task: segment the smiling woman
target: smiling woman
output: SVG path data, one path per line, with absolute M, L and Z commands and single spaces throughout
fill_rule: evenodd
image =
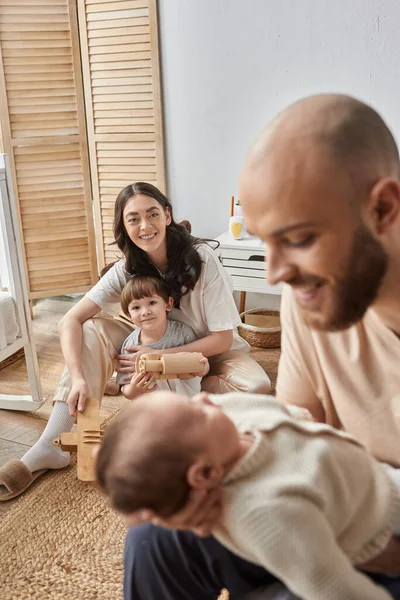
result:
M 171 203 L 158 189 L 148 183 L 138 182 L 124 188 L 118 195 L 115 207 L 114 230 L 115 242 L 123 253 L 125 257 L 126 271 L 131 274 L 162 274 L 176 307 L 180 307 L 180 297 L 193 289 L 201 273 L 201 259 L 195 247 L 203 241 L 188 234 L 185 227 L 175 222 Z
M 66 366 L 54 395 L 54 408 L 48 423 L 40 439 L 20 461 L 13 461 L 12 472 L 21 481 L 34 480 L 32 473 L 41 470 L 61 468 L 69 464 L 69 454 L 52 444 L 52 440 L 72 427 L 77 410 L 82 411 L 87 397 L 92 396 L 101 400 L 106 383 L 112 374 L 115 360 L 120 359 L 120 372 L 133 372 L 139 347 L 132 348 L 128 354 L 121 355 L 121 346 L 131 332 L 130 326 L 113 318 L 120 310 L 121 293 L 127 281 L 136 275 L 148 275 L 162 279 L 174 303 L 167 320 L 188 326 L 194 331 L 194 341 L 163 350 L 163 353 L 199 352 L 209 359 L 210 371 L 202 382 L 202 389 L 216 393 L 239 391 L 266 393 L 270 388 L 270 381 L 263 369 L 249 355 L 249 346 L 236 332 L 241 322 L 233 297 L 231 285 L 214 251 L 207 241 L 191 236 L 185 227 L 175 222 L 171 203 L 161 191 L 146 182 L 127 185 L 118 195 L 115 206 L 114 231 L 115 241 L 124 256 L 107 271 L 100 280 L 64 317 L 59 324 L 60 340 Z M 11 497 L 6 487 L 0 485 L 0 498 L 5 500 Z M 3 481 L 10 482 L 9 466 L 5 465 Z M 12 481 L 12 490 L 18 489 L 19 481 Z

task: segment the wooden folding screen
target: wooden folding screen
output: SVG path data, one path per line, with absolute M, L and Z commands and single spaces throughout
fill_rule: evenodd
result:
M 150 182 L 165 190 L 165 181 L 158 44 L 156 0 L 79 0 L 78 7 L 89 146 L 99 266 L 115 260 L 117 252 L 114 246 L 108 245 L 113 241 L 112 230 L 113 208 L 117 194 L 126 184 L 142 180 Z
M 136 180 L 150 181 L 165 191 L 165 178 L 156 0 L 0 0 L 0 112 L 4 152 L 8 152 L 13 171 L 19 221 L 24 244 L 24 255 L 30 299 L 71 292 L 85 291 L 97 280 L 98 270 L 117 255 L 115 247 L 111 247 L 113 207 L 117 193 L 123 186 Z M 77 9 L 79 11 L 79 41 Z
M 86 290 L 97 280 L 97 270 L 90 183 L 76 8 L 74 0 L 0 0 L 0 41 L 2 69 L 0 73 L 1 114 L 4 150 L 9 154 L 14 173 L 14 183 L 25 252 L 25 261 L 30 299 Z

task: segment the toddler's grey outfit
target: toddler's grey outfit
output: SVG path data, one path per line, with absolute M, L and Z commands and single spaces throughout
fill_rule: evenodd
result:
M 156 350 L 161 350 L 176 347 L 183 346 L 196 340 L 195 334 L 189 326 L 182 322 L 168 319 L 166 332 L 161 338 L 152 344 L 147 344 L 146 346 Z M 185 380 L 174 379 L 168 380 L 157 380 L 157 390 L 169 390 L 186 395 L 193 396 L 199 393 L 201 388 L 201 377 L 197 377 Z M 141 329 L 137 327 L 125 340 L 121 349 L 121 354 L 128 353 L 126 348 L 130 346 L 139 346 Z M 117 384 L 123 385 L 122 379 L 127 376 L 127 373 L 118 373 L 116 380 Z M 134 373 L 128 374 L 133 375 Z

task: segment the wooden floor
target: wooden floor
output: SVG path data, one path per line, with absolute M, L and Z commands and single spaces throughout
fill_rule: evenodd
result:
M 76 300 L 64 296 L 57 298 L 49 298 L 37 301 L 33 309 L 34 315 L 33 325 L 36 347 L 38 354 L 43 397 L 48 397 L 52 396 L 63 367 L 63 359 L 58 338 L 57 327 L 58 321 L 71 307 Z M 31 413 L 0 410 L 0 467 L 11 458 L 20 458 L 36 442 L 44 428 L 51 408 L 51 403 L 47 402 L 44 409 Z M 30 394 L 26 371 L 25 360 L 21 359 L 12 365 L 0 371 L 0 390 L 4 393 Z M 275 385 L 280 349 L 271 350 L 252 348 L 251 352 L 254 357 L 263 367 L 269 375 L 273 386 Z M 0 503 L 0 516 L 11 505 L 12 501 L 5 503 Z
M 39 300 L 33 308 L 34 314 L 33 324 L 36 347 L 39 359 L 40 372 L 43 396 L 48 397 L 53 393 L 63 366 L 63 361 L 57 333 L 57 324 L 60 319 L 74 303 L 73 299 L 66 297 Z M 19 458 L 32 446 L 39 437 L 46 424 L 46 415 L 40 414 L 0 410 L 0 466 L 10 458 Z M 3 393 L 29 394 L 29 386 L 27 377 L 25 360 L 21 359 L 12 365 L 0 371 L 0 388 Z

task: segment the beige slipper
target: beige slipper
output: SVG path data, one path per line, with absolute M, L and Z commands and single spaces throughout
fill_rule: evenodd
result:
M 0 468 L 0 501 L 6 501 L 14 498 L 21 494 L 30 487 L 30 486 L 37 478 L 49 469 L 38 470 L 32 473 L 21 460 L 13 459 Z
M 120 391 L 120 385 L 116 383 L 115 379 L 112 378 L 107 381 L 104 392 L 105 395 L 115 396 L 119 395 Z

